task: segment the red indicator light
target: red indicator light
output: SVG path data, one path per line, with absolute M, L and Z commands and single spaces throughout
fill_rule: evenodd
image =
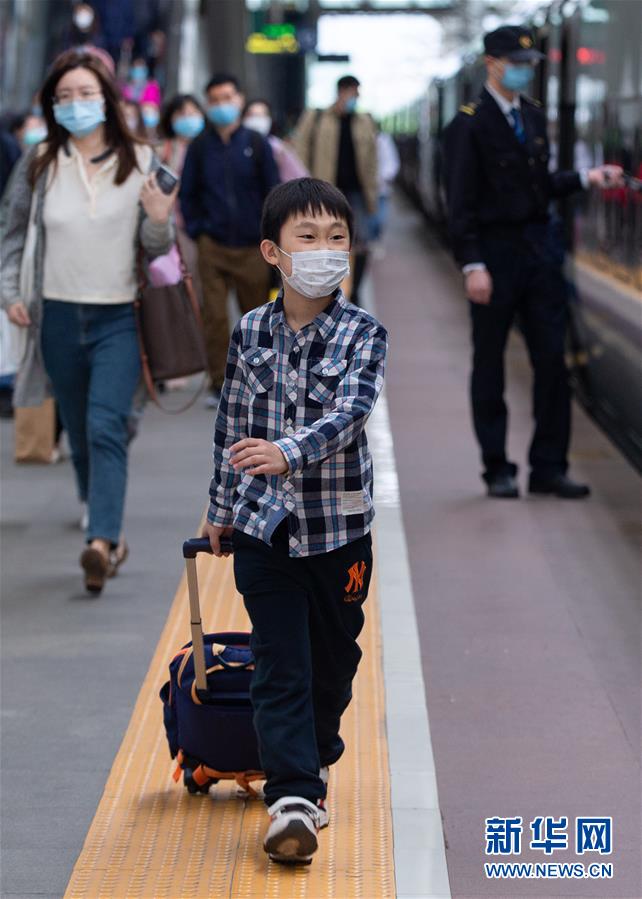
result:
M 581 47 L 577 49 L 576 57 L 578 62 L 582 65 L 589 65 L 604 64 L 606 60 L 606 55 L 604 51 L 586 47 Z

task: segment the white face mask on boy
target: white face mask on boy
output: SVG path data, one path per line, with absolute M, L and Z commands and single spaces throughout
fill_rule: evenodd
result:
M 288 276 L 278 267 L 286 283 L 300 294 L 311 299 L 316 299 L 330 295 L 350 273 L 349 252 L 341 250 L 329 250 L 325 249 L 287 253 L 279 247 L 279 250 L 292 260 L 292 274 Z

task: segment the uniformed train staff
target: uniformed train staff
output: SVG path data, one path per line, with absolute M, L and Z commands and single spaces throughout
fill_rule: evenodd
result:
M 445 132 L 444 151 L 450 227 L 456 259 L 462 267 L 472 315 L 473 355 L 471 394 L 474 427 L 481 449 L 488 495 L 506 498 L 518 497 L 517 466 L 506 457 L 507 410 L 504 399 L 504 351 L 511 324 L 519 313 L 534 374 L 534 407 L 535 429 L 529 452 L 530 473 L 529 492 L 573 498 L 588 496 L 590 489 L 567 476 L 567 454 L 570 430 L 570 393 L 564 355 L 567 318 L 567 292 L 561 269 L 562 255 L 549 214 L 551 200 L 591 186 L 617 186 L 623 174 L 618 166 L 604 166 L 580 172 L 549 172 L 549 152 L 545 116 L 538 103 L 522 94 L 532 79 L 541 54 L 534 48 L 531 34 L 524 28 L 506 25 L 484 36 L 487 82 L 478 101 L 462 107 Z

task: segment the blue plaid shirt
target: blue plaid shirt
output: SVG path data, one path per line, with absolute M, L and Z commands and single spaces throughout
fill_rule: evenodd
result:
M 269 544 L 275 528 L 287 517 L 290 557 L 302 557 L 329 552 L 368 533 L 374 514 L 372 494 L 372 464 L 364 427 L 382 388 L 388 333 L 372 315 L 348 303 L 339 289 L 328 307 L 309 324 L 295 334 L 285 320 L 282 297 L 245 315 L 236 326 L 231 337 L 224 384 L 215 425 L 214 448 L 214 472 L 211 482 L 208 521 L 216 525 L 234 527 Z M 283 475 L 254 475 L 235 471 L 230 463 L 230 446 L 248 436 L 274 442 L 282 451 L 290 469 Z

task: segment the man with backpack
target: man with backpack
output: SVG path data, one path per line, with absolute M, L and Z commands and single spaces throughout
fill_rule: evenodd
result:
M 244 99 L 238 80 L 232 75 L 221 73 L 213 76 L 206 87 L 208 126 L 191 144 L 185 159 L 180 192 L 180 205 L 189 236 L 197 242 L 199 267 L 203 288 L 203 318 L 210 382 L 209 406 L 217 407 L 224 376 L 229 334 L 227 299 L 229 287 L 234 287 L 242 314 L 267 301 L 270 282 L 270 272 L 258 249 L 262 205 L 269 191 L 280 181 L 270 145 L 263 136 L 240 125 Z
M 307 110 L 301 118 L 294 135 L 294 145 L 300 159 L 314 177 L 330 182 L 344 193 L 353 211 L 355 222 L 355 233 L 352 251 L 353 280 L 350 298 L 354 304 L 359 304 L 359 288 L 365 272 L 369 252 L 368 241 L 371 228 L 370 221 L 377 211 L 378 191 L 377 127 L 370 114 L 356 112 L 360 83 L 353 75 L 345 75 L 337 81 L 337 98 L 334 104 L 326 110 Z

